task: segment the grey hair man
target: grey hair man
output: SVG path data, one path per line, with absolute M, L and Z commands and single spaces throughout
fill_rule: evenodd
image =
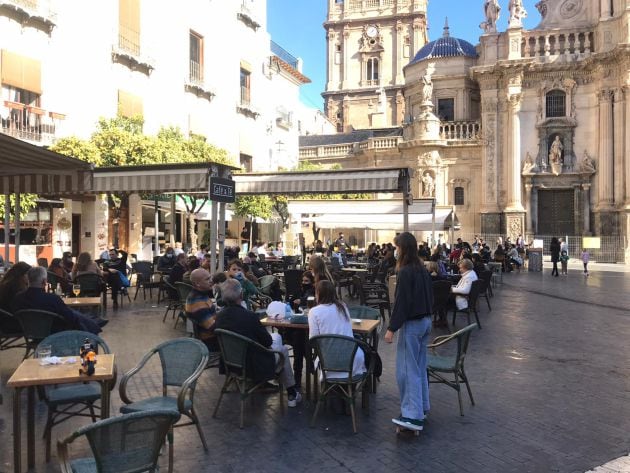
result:
M 97 318 L 92 319 L 69 308 L 59 296 L 47 292 L 47 272 L 45 268 L 37 266 L 29 269 L 27 276 L 29 287 L 24 291 L 16 295 L 12 304 L 12 308 L 13 312 L 28 309 L 42 310 L 55 313 L 62 317 L 65 322 L 65 326 L 57 324 L 53 324 L 53 332 L 67 329 L 87 331 L 96 334 L 102 332 L 101 327 L 105 326 L 108 321 L 103 319 Z
M 280 378 L 287 391 L 289 407 L 295 407 L 301 400 L 301 395 L 295 384 L 295 379 L 288 352 L 288 348 L 283 344 L 281 336 L 276 333 L 270 334 L 261 323 L 257 315 L 241 306 L 242 300 L 242 289 L 240 284 L 236 279 L 229 278 L 220 285 L 220 291 L 225 307 L 217 316 L 215 328 L 227 330 L 240 334 L 266 347 L 279 352 L 283 355 L 282 362 L 280 356 L 271 357 L 257 356 L 249 360 L 253 368 L 254 382 L 263 382 L 273 378 L 275 374 L 281 370 Z

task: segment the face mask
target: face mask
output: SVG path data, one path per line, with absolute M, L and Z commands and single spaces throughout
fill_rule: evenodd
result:
M 397 259 L 398 259 L 398 252 L 396 249 L 394 252 L 394 258 Z
M 242 271 L 241 273 L 240 271 L 236 273 L 234 277 L 236 277 L 234 278 L 240 281 L 242 281 L 244 277 Z
M 166 254 L 167 258 L 172 258 L 173 256 L 173 254 L 167 254 L 167 256 Z
M 308 283 L 309 284 L 302 284 L 302 286 L 303 290 L 304 290 L 308 289 L 312 287 L 312 284 Z

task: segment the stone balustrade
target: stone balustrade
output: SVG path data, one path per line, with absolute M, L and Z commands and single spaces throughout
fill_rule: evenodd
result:
M 578 29 L 569 31 L 556 31 L 544 33 L 536 31 L 523 32 L 521 48 L 521 56 L 524 58 L 534 58 L 564 56 L 568 59 L 588 57 L 591 53 L 596 52 L 595 43 L 595 35 L 593 31 L 588 29 Z
M 398 147 L 403 140 L 401 136 L 394 136 L 390 137 L 381 137 L 371 138 L 361 142 L 344 144 L 313 147 L 300 148 L 300 159 L 312 159 L 336 157 L 345 157 L 357 151 L 394 149 Z
M 427 0 L 346 0 L 345 2 L 335 3 L 333 9 L 339 12 L 359 12 L 367 10 L 380 10 L 395 9 L 398 11 L 427 11 Z
M 440 127 L 440 138 L 449 141 L 474 141 L 479 140 L 481 131 L 481 125 L 479 121 L 456 121 L 452 122 L 441 122 Z

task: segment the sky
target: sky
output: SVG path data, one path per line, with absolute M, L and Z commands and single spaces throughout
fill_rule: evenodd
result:
M 304 62 L 303 73 L 313 81 L 301 87 L 301 99 L 306 105 L 323 109 L 323 100 L 320 94 L 324 91 L 326 78 L 326 40 L 323 25 L 326 18 L 328 0 L 267 0 L 267 28 L 273 40 L 294 56 L 302 58 Z M 428 0 L 429 41 L 437 40 L 442 34 L 445 19 L 447 16 L 451 35 L 468 41 L 476 46 L 482 31 L 478 25 L 485 19 L 483 11 L 483 0 Z M 537 0 L 522 0 L 528 15 L 523 24 L 526 29 L 533 29 L 540 21 L 540 15 L 534 6 Z M 507 28 L 508 0 L 499 0 L 502 9 L 498 25 L 499 32 Z

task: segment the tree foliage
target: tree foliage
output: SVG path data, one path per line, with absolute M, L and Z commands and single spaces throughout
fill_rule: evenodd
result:
M 30 210 L 36 207 L 37 201 L 37 194 L 20 194 L 20 218 L 24 219 Z M 15 212 L 15 195 L 11 193 L 10 198 L 10 218 L 14 220 Z M 0 196 L 0 216 L 2 216 L 2 223 L 4 223 L 5 209 L 5 201 L 4 196 Z
M 237 197 L 234 205 L 235 207 L 235 214 L 240 217 L 259 218 L 267 219 L 271 217 L 273 208 L 272 200 L 268 196 L 260 195 L 246 195 Z

